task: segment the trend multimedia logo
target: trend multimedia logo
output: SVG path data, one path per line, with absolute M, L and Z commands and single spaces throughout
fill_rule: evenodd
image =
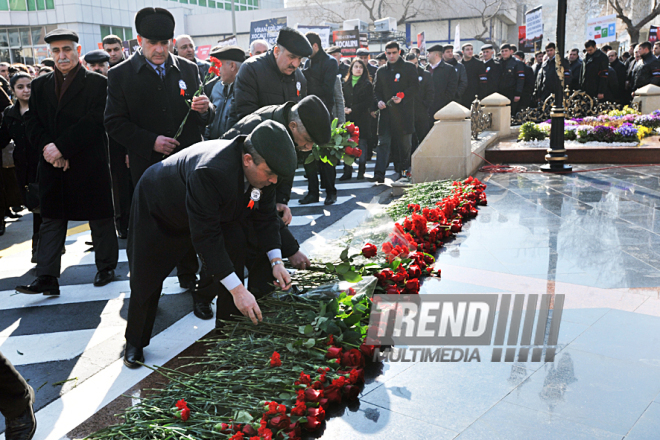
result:
M 545 352 L 544 362 L 554 362 L 565 295 L 512 294 L 392 295 L 379 294 L 373 296 L 373 307 L 366 341 L 367 345 L 394 346 L 441 346 L 434 350 L 430 348 L 403 348 L 395 355 L 392 350 L 376 350 L 374 360 L 388 360 L 394 362 L 415 362 L 418 354 L 421 362 L 462 362 L 481 361 L 478 346 L 493 346 L 491 362 L 528 362 L 540 362 Z M 408 350 L 411 357 L 405 357 Z

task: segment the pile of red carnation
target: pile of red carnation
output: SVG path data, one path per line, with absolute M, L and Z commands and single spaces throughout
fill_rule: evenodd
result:
M 354 144 L 359 144 L 359 127 L 352 123 L 348 123 L 345 128 L 351 137 L 347 140 L 356 143 Z M 348 155 L 353 157 L 358 158 L 362 155 L 362 150 L 356 147 L 346 146 L 344 152 Z

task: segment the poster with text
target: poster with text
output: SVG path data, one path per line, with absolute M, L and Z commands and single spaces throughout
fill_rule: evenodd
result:
M 542 6 L 539 6 L 526 12 L 526 29 L 525 52 L 532 53 L 541 49 L 543 38 L 543 29 Z
M 196 58 L 200 59 L 201 60 L 208 60 L 206 59 L 210 57 L 209 56 L 212 46 L 210 45 L 205 45 L 201 46 L 196 47 L 196 55 L 195 53 Z
M 593 18 L 587 20 L 587 38 L 593 40 L 598 44 L 606 43 L 616 41 L 616 14 L 606 16 Z
M 343 57 L 352 57 L 356 56 L 357 49 L 360 47 L 360 35 L 359 30 L 339 30 L 337 31 L 333 31 L 333 37 L 334 45 L 341 48 L 341 52 Z
M 417 46 L 420 51 L 420 55 L 426 55 L 426 47 L 425 32 L 422 32 L 417 34 Z
M 318 26 L 304 25 L 298 24 L 296 29 L 304 35 L 308 32 L 313 32 L 318 34 L 321 40 L 322 48 L 327 49 L 330 45 L 330 27 L 326 26 L 316 25 Z
M 251 22 L 250 27 L 250 44 L 255 40 L 262 39 L 267 41 L 272 48 L 276 43 L 277 37 L 280 29 L 287 26 L 287 17 L 279 17 L 281 18 L 276 18 L 254 21 Z
M 526 43 L 526 26 L 519 26 L 518 29 L 518 48 L 524 52 L 527 52 Z

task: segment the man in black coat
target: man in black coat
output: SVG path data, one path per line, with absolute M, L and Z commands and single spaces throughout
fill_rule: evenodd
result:
M 638 45 L 638 50 L 641 57 L 640 61 L 636 63 L 632 73 L 633 80 L 632 87 L 633 93 L 640 88 L 650 84 L 660 86 L 660 61 L 652 54 L 652 46 L 650 42 L 646 41 Z
M 349 66 L 341 61 L 342 56 L 341 52 L 341 48 L 337 46 L 332 46 L 326 49 L 326 53 L 331 56 L 335 59 L 338 65 L 338 72 L 344 79 L 347 74 L 349 70 Z
M 459 102 L 465 107 L 470 109 L 475 98 L 484 99 L 487 87 L 487 78 L 485 65 L 479 60 L 473 57 L 473 53 L 474 49 L 472 43 L 465 43 L 462 47 L 463 55 L 462 64 L 465 68 L 467 80 L 467 86 L 462 98 Z
M 243 63 L 236 77 L 234 88 L 236 120 L 241 119 L 262 107 L 269 105 L 278 105 L 289 101 L 298 102 L 307 95 L 307 81 L 299 68 L 302 58 L 312 56 L 312 49 L 307 39 L 297 30 L 286 27 L 281 29 L 278 35 L 276 46 L 265 53 L 255 57 L 250 58 Z
M 460 103 L 466 90 L 468 86 L 468 82 L 467 75 L 464 65 L 459 63 L 456 59 L 453 52 L 453 45 L 449 44 L 443 46 L 443 61 L 454 68 L 457 74 L 458 81 L 453 100 Z
M 502 70 L 500 63 L 494 59 L 494 50 L 492 44 L 487 44 L 481 47 L 483 55 L 483 62 L 486 70 L 487 82 L 485 96 L 488 96 L 499 91 L 499 86 Z
M 430 130 L 428 114 L 429 109 L 433 101 L 434 95 L 434 86 L 432 74 L 420 67 L 417 53 L 409 52 L 405 59 L 415 65 L 417 70 L 419 85 L 420 86 L 415 101 L 415 135 L 413 139 L 413 144 L 411 154 L 420 145 Z
M 525 80 L 525 72 L 524 65 L 511 55 L 513 54 L 510 44 L 506 43 L 500 46 L 501 56 L 501 75 L 499 83 L 498 93 L 508 98 L 511 102 L 511 116 L 515 115 L 519 111 Z
M 525 59 L 524 52 L 518 50 L 513 56 L 524 65 L 525 73 L 525 83 L 523 89 L 523 94 L 521 98 L 520 110 L 525 109 L 531 107 L 533 104 L 533 98 L 535 87 L 535 79 L 532 67 L 525 63 Z
M 609 61 L 606 55 L 601 51 L 596 48 L 596 44 L 594 40 L 589 40 L 584 44 L 587 54 L 584 60 L 580 80 L 580 89 L 585 92 L 593 98 L 603 100 L 608 86 L 608 73 Z
M 285 290 L 290 287 L 290 277 L 283 265 L 274 185 L 280 177 L 289 177 L 294 174 L 297 162 L 294 146 L 285 128 L 276 121 L 264 121 L 247 138 L 242 136 L 231 141 L 217 140 L 199 143 L 149 168 L 135 188 L 127 251 L 131 276 L 130 281 L 131 293 L 127 321 L 124 363 L 129 367 L 136 367 L 144 361 L 143 348 L 149 345 L 164 280 L 188 250 L 191 241 L 204 264 L 205 270 L 212 282 L 221 284 L 217 310 L 218 318 L 228 319 L 239 312 L 248 317 L 256 324 L 262 319 L 261 312 L 253 294 L 245 288 L 242 281 L 246 259 L 247 239 L 245 223 L 252 222 L 262 254 L 267 254 L 270 262 L 264 269 L 272 275 L 271 280 Z M 251 277 L 256 269 L 250 267 Z
M 374 92 L 380 111 L 379 116 L 377 158 L 373 181 L 384 183 L 385 172 L 390 162 L 391 145 L 394 144 L 399 147 L 399 152 L 392 152 L 395 159 L 395 166 L 397 173 L 404 175 L 410 170 L 412 135 L 414 131 L 414 114 L 415 100 L 419 87 L 417 71 L 414 65 L 403 60 L 398 42 L 392 41 L 385 45 L 388 63 L 378 69 L 374 84 Z M 403 93 L 403 99 L 395 95 L 399 93 Z
M 572 91 L 579 90 L 579 87 L 581 75 L 581 71 L 583 63 L 579 55 L 579 49 L 573 47 L 569 54 L 569 65 L 571 73 L 571 82 L 569 86 Z
M 625 66 L 619 59 L 616 51 L 612 50 L 607 53 L 610 66 L 614 71 L 616 75 L 617 81 L 616 87 L 614 91 L 615 98 L 616 102 L 624 104 L 628 104 L 630 101 L 630 97 L 626 97 L 625 83 L 627 74 Z
M 369 51 L 364 48 L 359 48 L 356 52 L 357 58 L 363 61 L 367 65 L 367 69 L 372 81 L 375 76 L 376 72 L 378 68 L 374 66 L 369 63 L 370 55 Z M 342 78 L 343 79 L 345 78 L 345 74 Z
M 109 71 L 108 80 L 108 96 L 105 114 L 105 126 L 109 136 L 127 148 L 132 181 L 135 186 L 147 168 L 203 139 L 201 133 L 204 128 L 214 117 L 213 107 L 206 95 L 194 96 L 201 83 L 197 65 L 185 59 L 169 53 L 169 46 L 174 30 L 174 19 L 168 10 L 157 8 L 144 8 L 136 14 L 135 23 L 141 48 L 127 60 Z M 197 259 L 191 244 L 190 252 L 178 267 L 177 275 L 182 288 L 194 287 L 198 266 Z M 179 131 L 185 118 L 184 130 Z M 191 99 L 190 109 L 187 103 Z
M 436 44 L 427 50 L 428 63 L 426 70 L 431 73 L 434 86 L 434 97 L 428 111 L 430 126 L 432 126 L 435 122 L 434 116 L 436 112 L 452 102 L 458 82 L 458 76 L 455 69 L 442 60 L 443 46 Z
M 37 255 L 36 280 L 28 286 L 17 286 L 17 292 L 33 294 L 59 295 L 59 285 L 57 279 L 60 275 L 61 252 L 65 242 L 68 220 L 89 221 L 94 247 L 96 264 L 98 271 L 94 280 L 96 287 L 112 282 L 118 259 L 118 245 L 113 223 L 113 212 L 110 175 L 107 153 L 107 140 L 103 124 L 103 111 L 105 106 L 107 82 L 103 76 L 86 70 L 79 64 L 80 48 L 77 33 L 64 29 L 57 29 L 46 35 L 45 39 L 53 56 L 57 60 L 56 71 L 33 80 L 30 100 L 30 110 L 25 115 L 27 135 L 32 146 L 42 153 L 38 168 L 40 205 L 43 222 L 41 226 Z
M 548 58 L 543 64 L 538 74 L 536 81 L 535 96 L 540 106 L 551 94 L 556 94 L 560 83 L 556 67 L 556 48 L 555 43 L 550 42 L 545 47 Z M 564 86 L 562 90 L 571 82 L 570 66 L 567 60 L 562 58 L 561 61 L 564 71 Z

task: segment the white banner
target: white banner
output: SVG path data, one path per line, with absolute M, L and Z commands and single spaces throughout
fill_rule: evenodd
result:
M 308 32 L 314 32 L 319 34 L 322 44 L 322 48 L 327 49 L 330 45 L 330 27 L 328 26 L 317 25 L 315 26 L 309 25 L 305 25 L 297 24 L 297 30 L 304 34 Z
M 541 50 L 541 48 L 543 37 L 543 29 L 542 6 L 539 6 L 527 12 L 526 13 L 526 37 L 525 42 L 526 46 L 529 45 L 532 51 Z
M 593 18 L 587 20 L 587 31 L 588 39 L 592 39 L 598 44 L 616 41 L 616 14 L 606 16 Z

